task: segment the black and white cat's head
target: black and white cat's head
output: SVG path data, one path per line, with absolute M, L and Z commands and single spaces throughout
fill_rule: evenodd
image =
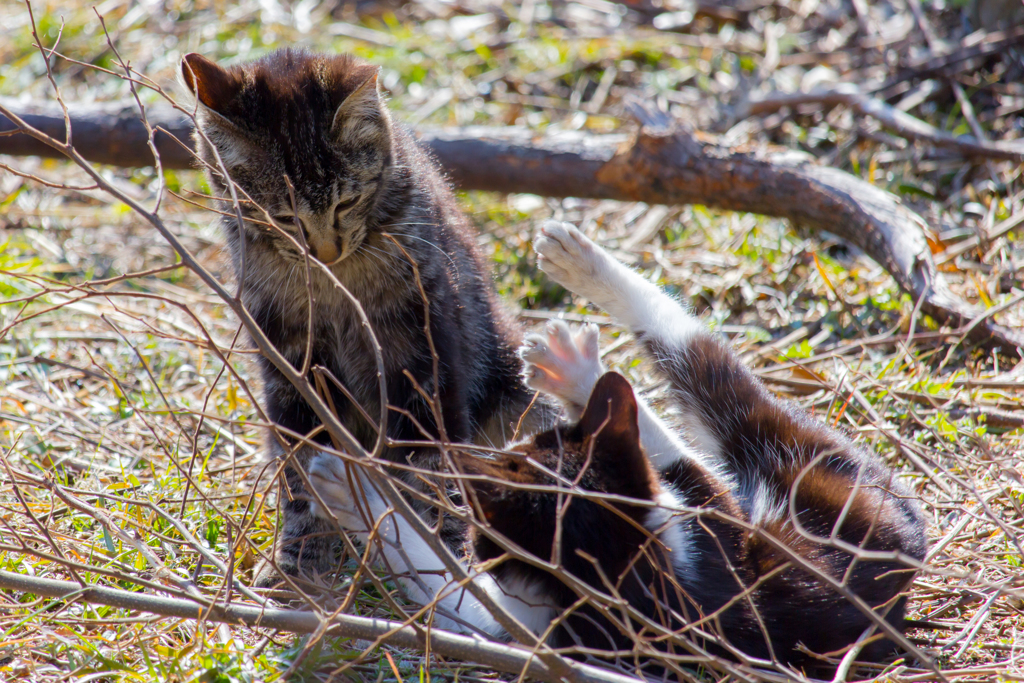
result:
M 479 513 L 493 529 L 544 560 L 552 556 L 558 522 L 563 526 L 561 559 L 568 567 L 580 562 L 580 553 L 595 558 L 608 569 L 628 557 L 630 550 L 646 538 L 643 528 L 651 508 L 623 503 L 603 504 L 576 494 L 557 522 L 559 506 L 565 504 L 566 497 L 553 490 L 557 487 L 568 489 L 570 483 L 583 492 L 595 492 L 644 501 L 655 501 L 661 492 L 660 482 L 640 444 L 637 403 L 630 384 L 621 375 L 609 371 L 597 381 L 579 423 L 545 431 L 492 460 L 463 457 L 459 465 L 467 472 L 485 477 L 472 482 Z M 478 560 L 492 559 L 503 551 L 479 532 L 473 536 Z
M 213 184 L 222 192 L 226 186 L 218 170 L 217 155 L 230 177 L 259 208 L 243 202 L 245 215 L 263 223 L 247 223 L 245 228 L 274 241 L 283 255 L 297 260 L 301 255 L 292 242 L 265 224 L 268 216 L 277 227 L 307 242 L 311 254 L 326 263 L 338 262 L 351 254 L 366 238 L 369 217 L 379 195 L 387 183 L 393 155 L 392 122 L 379 88 L 377 67 L 346 56 L 319 55 L 285 48 L 256 61 L 225 69 L 196 53 L 185 55 L 181 65 L 183 82 L 197 99 L 197 122 L 203 133 L 195 135 L 200 155 L 211 168 Z

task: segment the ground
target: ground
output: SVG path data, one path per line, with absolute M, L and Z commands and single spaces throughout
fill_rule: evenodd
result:
M 54 78 L 67 101 L 119 100 L 129 95 L 103 27 L 122 58 L 173 94 L 179 57 L 194 50 L 229 64 L 290 43 L 357 54 L 382 65 L 382 82 L 399 119 L 411 125 L 509 125 L 602 132 L 634 129 L 620 102 L 628 92 L 641 93 L 695 126 L 749 144 L 773 143 L 805 151 L 900 196 L 927 219 L 936 256 L 960 297 L 994 307 L 1020 293 L 1021 230 L 1011 228 L 1024 209 L 1020 165 L 910 143 L 843 108 L 782 110 L 744 119 L 737 114 L 746 95 L 839 82 L 891 82 L 873 92 L 945 131 L 1007 141 L 1022 136 L 1022 56 L 1015 44 L 952 71 L 925 72 L 927 58 L 991 36 L 1000 26 L 983 24 L 978 3 L 927 4 L 915 20 L 916 3 L 766 2 L 704 7 L 679 31 L 662 30 L 686 18 L 646 3 L 526 2 L 324 3 L 109 0 L 97 6 L 33 2 L 35 24 L 48 47 L 60 36 Z M 142 590 L 139 582 L 217 593 L 224 575 L 200 553 L 222 560 L 243 585 L 250 580 L 255 556 L 273 547 L 277 496 L 260 452 L 253 369 L 235 317 L 135 212 L 91 186 L 84 173 L 64 162 L 0 156 L 0 342 L 0 570 Z M 605 363 L 647 391 L 661 411 L 665 394 L 628 335 L 541 275 L 530 246 L 536 225 L 550 217 L 568 220 L 694 307 L 708 323 L 729 337 L 770 388 L 851 434 L 898 469 L 926 509 L 932 551 L 910 592 L 911 639 L 954 680 L 1020 680 L 1024 619 L 1022 556 L 1024 366 L 1018 351 L 996 353 L 940 331 L 875 263 L 844 243 L 762 216 L 604 201 L 462 193 L 459 199 L 476 227 L 502 297 L 528 327 L 554 316 L 599 324 Z M 280 632 L 222 626 L 0 592 L 0 680 L 81 680 L 272 681 L 292 673 L 315 680 L 495 679 L 494 672 L 395 648 L 378 648 L 354 664 L 362 650 L 350 641 L 310 641 Z M 152 211 L 163 180 L 160 216 L 202 264 L 227 283 L 231 269 L 198 172 L 103 167 L 103 178 Z M 0 97 L 53 98 L 24 3 L 0 0 Z M 923 662 L 910 657 L 884 669 L 892 680 L 939 680 Z M 378 591 L 364 587 L 351 608 L 357 614 L 395 616 Z M 862 666 L 849 679 L 878 677 L 883 671 Z M 1020 325 L 1021 310 L 1001 314 L 1006 325 Z M 338 582 L 342 593 L 353 575 L 350 563 Z

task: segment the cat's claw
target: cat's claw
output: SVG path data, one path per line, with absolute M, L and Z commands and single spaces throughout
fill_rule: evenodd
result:
M 582 326 L 574 334 L 567 324 L 559 320 L 552 320 L 546 325 L 543 334 L 529 334 L 519 352 L 524 362 L 524 378 L 528 387 L 553 396 L 563 402 L 573 412 L 581 411 L 586 404 L 594 386 L 604 371 L 599 355 L 598 343 L 599 335 L 597 327 L 592 324 Z
M 609 280 L 619 266 L 618 261 L 569 223 L 550 220 L 542 225 L 534 242 L 539 269 L 567 289 L 588 299 L 604 309 L 615 296 L 615 292 L 609 290 Z

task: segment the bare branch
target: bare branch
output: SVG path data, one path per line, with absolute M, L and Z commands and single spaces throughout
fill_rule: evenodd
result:
M 208 607 L 187 600 L 163 597 L 97 586 L 83 587 L 75 583 L 27 576 L 0 570 L 0 588 L 67 600 L 80 599 L 139 612 L 146 612 L 185 619 L 201 619 L 221 623 L 271 629 L 302 634 L 314 633 L 326 623 L 325 633 L 337 637 L 379 641 L 391 645 L 421 650 L 425 647 L 427 636 L 422 628 L 391 621 L 340 614 L 333 615 L 327 622 L 317 613 L 306 611 L 273 609 L 243 605 L 214 604 Z M 568 661 L 564 662 L 565 671 L 553 671 L 532 651 L 515 646 L 489 642 L 432 629 L 429 636 L 431 649 L 442 656 L 487 665 L 499 671 L 518 674 L 523 671 L 530 677 L 553 683 L 560 683 L 566 674 L 579 683 L 636 683 L 637 679 L 587 665 Z

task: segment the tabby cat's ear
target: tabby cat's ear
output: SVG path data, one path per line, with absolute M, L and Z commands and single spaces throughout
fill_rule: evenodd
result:
M 596 436 L 598 444 L 607 445 L 616 449 L 639 449 L 640 440 L 638 421 L 638 406 L 632 388 L 627 380 L 616 372 L 607 372 L 599 379 L 591 393 L 587 406 L 579 423 L 584 436 Z
M 183 57 L 181 65 L 182 74 L 185 84 L 204 106 L 217 113 L 223 115 L 228 107 L 238 94 L 242 85 L 241 79 L 234 74 L 197 53 L 190 53 Z
M 379 69 L 377 69 L 342 102 L 336 111 L 332 123 L 331 134 L 338 143 L 348 146 L 373 146 L 386 151 L 390 149 L 390 120 L 379 87 Z

